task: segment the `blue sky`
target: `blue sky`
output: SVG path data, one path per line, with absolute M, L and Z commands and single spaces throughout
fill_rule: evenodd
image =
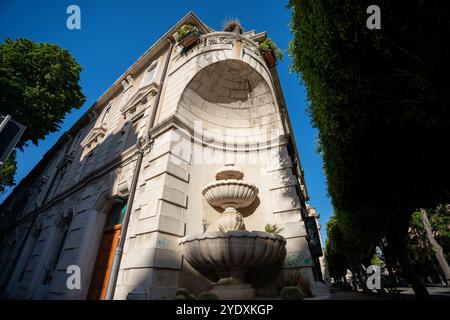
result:
M 18 168 L 16 176 L 16 183 L 20 181 L 35 165 L 57 140 L 136 59 L 146 51 L 155 41 L 188 12 L 192 10 L 208 25 L 217 30 L 222 29 L 222 22 L 229 17 L 238 17 L 245 30 L 267 31 L 269 35 L 285 53 L 285 59 L 277 66 L 288 107 L 296 139 L 310 197 L 310 203 L 321 213 L 322 235 L 325 235 L 325 223 L 333 210 L 327 193 L 321 158 L 317 151 L 317 131 L 312 128 L 309 116 L 306 111 L 307 102 L 304 88 L 296 75 L 289 72 L 290 61 L 286 51 L 288 43 L 292 36 L 289 29 L 290 11 L 285 7 L 288 1 L 272 0 L 236 1 L 200 0 L 186 1 L 176 0 L 166 1 L 115 1 L 97 0 L 83 1 L 79 0 L 65 1 L 14 1 L 0 0 L 0 39 L 24 37 L 39 42 L 55 43 L 69 51 L 83 67 L 81 75 L 81 86 L 87 100 L 83 107 L 70 113 L 66 118 L 60 131 L 51 134 L 37 146 L 31 145 L 18 155 Z M 70 30 L 66 29 L 67 7 L 73 3 L 81 8 L 81 30 Z M 0 202 L 6 198 L 10 190 L 0 196 Z

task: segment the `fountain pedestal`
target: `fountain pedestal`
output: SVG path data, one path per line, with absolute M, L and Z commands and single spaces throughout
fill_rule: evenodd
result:
M 218 221 L 218 227 L 220 231 L 204 233 L 199 235 L 185 237 L 179 240 L 184 258 L 195 268 L 213 268 L 221 279 L 210 290 L 221 299 L 250 299 L 255 297 L 255 289 L 244 280 L 246 274 L 251 267 L 273 264 L 283 259 L 286 254 L 285 244 L 286 240 L 278 234 L 256 231 L 246 231 L 243 216 L 235 209 L 249 206 L 256 199 L 258 192 L 258 188 L 252 184 L 242 180 L 243 172 L 233 167 L 225 167 L 216 176 L 217 181 L 205 186 L 202 193 L 211 205 L 225 209 Z
M 210 292 L 216 294 L 219 299 L 224 300 L 230 300 L 234 299 L 239 300 L 244 300 L 251 299 L 255 298 L 255 289 L 249 284 L 244 283 L 242 284 L 238 284 L 214 285 Z
M 210 291 L 215 294 L 221 299 L 250 299 L 255 297 L 255 289 L 249 284 L 244 281 L 245 274 L 248 272 L 248 268 L 236 268 L 232 270 L 224 269 L 221 270 L 219 269 L 214 270 L 220 275 L 220 279 L 213 287 Z
M 221 279 L 213 286 L 212 291 L 217 294 L 220 299 L 248 299 L 255 296 L 255 291 L 250 284 L 246 283 L 244 279 L 245 275 L 251 267 L 257 266 L 274 264 L 284 258 L 286 254 L 285 245 L 286 241 L 281 235 L 264 232 L 255 231 L 251 232 L 245 230 L 243 231 L 229 231 L 224 233 L 220 231 L 204 233 L 199 235 L 190 236 L 180 239 L 180 243 L 183 255 L 188 262 L 194 267 L 207 268 L 213 268 Z

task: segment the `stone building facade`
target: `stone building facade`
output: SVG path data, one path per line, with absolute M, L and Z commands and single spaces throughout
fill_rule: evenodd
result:
M 208 291 L 217 279 L 206 271 L 192 267 L 184 258 L 179 243 L 183 237 L 216 230 L 220 211 L 210 205 L 202 195 L 203 187 L 214 180 L 217 172 L 225 165 L 239 166 L 247 180 L 258 187 L 259 193 L 254 203 L 242 212 L 247 230 L 263 231 L 268 223 L 277 225 L 286 242 L 286 255 L 277 265 L 251 271 L 249 280 L 256 289 L 256 295 L 275 296 L 281 283 L 280 276 L 285 270 L 300 274 L 314 284 L 318 279 L 317 266 L 311 256 L 303 218 L 308 215 L 307 192 L 276 68 L 268 67 L 258 49 L 258 43 L 266 38 L 266 32 L 247 31 L 242 34 L 212 30 L 190 12 L 164 35 L 137 60 L 59 140 L 5 201 L 0 208 L 1 251 L 0 262 L 1 296 L 12 299 L 104 299 L 110 278 L 114 272 L 111 268 L 115 249 L 124 230 L 123 220 L 129 210 L 129 219 L 113 299 L 160 299 L 172 297 L 177 288 L 184 287 L 195 293 Z M 185 23 L 196 25 L 202 34 L 199 42 L 187 51 L 180 49 L 173 36 Z M 80 271 L 80 288 L 70 290 L 67 286 L 68 266 L 77 266 Z M 258 273 L 274 274 L 270 277 L 257 277 Z

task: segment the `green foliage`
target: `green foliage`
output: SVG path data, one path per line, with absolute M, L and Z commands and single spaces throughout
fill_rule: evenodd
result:
M 300 276 L 298 272 L 294 271 L 290 271 L 286 270 L 288 271 L 284 271 L 282 275 L 282 286 L 285 287 L 298 286 Z
M 338 254 L 333 251 L 330 249 L 330 245 L 331 241 L 327 240 L 326 243 L 327 241 L 325 252 L 325 256 L 326 258 L 329 271 L 331 277 L 337 280 L 342 279 L 340 278 L 344 277 L 347 272 L 348 263 L 344 255 Z
M 185 300 L 196 300 L 196 299 L 195 295 L 191 294 L 187 289 L 183 288 L 178 288 L 175 292 L 175 300 L 177 297 L 184 297 Z M 179 298 L 181 299 L 183 298 Z
M 304 296 L 312 297 L 311 285 L 310 281 L 297 271 L 284 271 L 282 275 L 282 277 L 281 282 L 283 287 L 295 287 L 293 286 L 300 288 Z
M 440 204 L 432 209 L 428 209 L 428 215 L 433 232 L 434 237 L 441 247 L 442 247 L 447 260 L 450 261 L 450 204 Z
M 327 235 L 325 255 L 327 260 L 330 276 L 336 279 L 340 279 L 346 275 L 348 268 L 354 274 L 361 272 L 361 264 L 369 266 L 374 255 L 378 238 L 372 237 L 370 232 L 364 232 L 364 228 L 362 224 L 358 225 L 348 219 L 347 216 L 338 211 L 330 218 L 327 224 Z
M 17 144 L 17 148 L 22 149 L 30 141 L 35 145 L 48 134 L 57 131 L 66 115 L 73 108 L 78 108 L 84 103 L 85 98 L 79 85 L 81 67 L 67 51 L 55 45 L 47 43 L 38 43 L 25 39 L 12 40 L 8 38 L 0 46 L 0 114 L 9 115 L 15 120 L 27 126 L 26 130 Z M 14 176 L 16 169 L 15 152 L 0 171 L 0 193 L 7 187 L 14 185 Z
M 230 18 L 223 23 L 224 26 L 222 31 L 231 32 L 235 31 L 236 28 L 238 28 L 239 33 L 243 33 L 243 29 L 239 20 L 240 19 L 234 18 Z
M 425 228 L 423 224 L 421 211 L 415 211 L 412 216 L 409 229 L 408 248 L 412 262 L 421 276 L 436 275 L 436 270 L 434 267 L 434 249 L 427 236 Z M 450 240 L 450 206 L 441 204 L 436 207 L 436 208 L 427 210 L 427 214 L 431 225 L 433 236 L 442 248 L 447 259 L 449 258 Z
M 448 75 L 450 71 L 450 4 L 445 0 L 430 1 L 412 0 L 407 6 L 397 1 L 381 0 L 376 3 L 382 10 L 381 30 L 369 30 L 366 26 L 368 1 L 291 0 L 292 18 L 291 23 L 293 38 L 288 48 L 292 61 L 292 70 L 300 74 L 310 102 L 309 111 L 313 124 L 319 130 L 319 149 L 323 158 L 329 194 L 339 219 L 339 228 L 345 239 L 342 247 L 349 248 L 353 240 L 361 238 L 362 242 L 355 245 L 358 250 L 350 262 L 343 249 L 334 248 L 328 254 L 337 257 L 335 261 L 348 260 L 344 263 L 353 264 L 368 243 L 373 245 L 383 237 L 387 237 L 416 289 L 418 281 L 405 256 L 408 231 L 411 215 L 416 209 L 434 207 L 440 202 L 450 203 L 450 155 L 447 151 L 450 147 L 450 79 Z M 336 246 L 330 240 L 329 247 Z
M 27 126 L 25 131 L 17 146 L 21 148 L 29 141 L 37 145 L 40 139 L 44 139 L 47 134 L 58 130 L 65 116 L 73 108 L 78 108 L 84 103 L 85 98 L 79 85 L 81 67 L 67 51 L 53 44 L 45 43 L 38 43 L 25 39 L 12 40 L 8 38 L 0 46 L 0 85 L 2 89 L 0 95 L 0 113 L 11 115 L 13 119 Z
M 338 227 L 337 220 L 335 216 L 331 216 L 326 226 L 327 234 L 326 247 L 325 252 L 325 256 L 327 260 L 330 276 L 336 279 L 340 279 L 342 277 L 347 273 L 347 269 L 350 268 L 350 264 L 348 260 L 348 256 L 345 248 L 345 244 L 341 232 Z
M 187 298 L 183 295 L 176 295 L 173 300 L 187 300 Z
M 278 48 L 274 41 L 273 41 L 269 38 L 268 38 L 259 44 L 259 50 L 263 53 L 268 53 L 273 52 L 278 60 L 282 60 L 283 58 L 283 54 L 282 50 Z
M 287 286 L 282 289 L 280 293 L 280 296 L 282 300 L 303 300 L 303 297 L 304 295 L 300 288 L 299 288 L 296 286 Z
M 450 160 L 446 151 L 450 145 L 448 137 L 450 133 L 450 93 L 447 89 L 450 80 L 445 75 L 450 71 L 448 62 L 449 42 L 444 40 L 450 35 L 449 3 L 443 1 L 433 2 L 413 1 L 406 7 L 391 1 L 381 1 L 377 4 L 383 8 L 382 30 L 370 30 L 365 27 L 367 2 L 296 0 L 289 3 L 293 10 L 292 27 L 294 36 L 289 49 L 293 62 L 292 69 L 300 73 L 307 89 L 313 123 L 319 130 L 319 138 L 328 184 L 328 189 L 335 208 L 354 216 L 372 217 L 366 222 L 373 225 L 382 224 L 387 227 L 402 225 L 402 234 L 406 235 L 410 215 L 416 208 L 427 207 L 441 197 L 448 197 L 450 171 L 446 168 Z
M 189 35 L 190 34 L 194 32 L 199 32 L 199 30 L 196 26 L 189 24 L 184 24 L 177 33 L 176 37 L 176 41 L 179 42 Z
M 13 186 L 15 184 L 14 177 L 15 172 L 17 167 L 16 158 L 16 151 L 14 150 L 10 155 L 8 159 L 5 163 L 0 169 L 0 193 L 4 192 L 6 188 Z
M 434 253 L 433 249 L 427 237 L 421 218 L 422 213 L 419 210 L 413 213 L 411 220 L 409 230 L 408 249 L 410 258 L 413 264 L 420 275 L 425 276 L 430 274 L 434 272 L 433 267 L 432 257 Z
M 216 294 L 209 292 L 203 292 L 198 295 L 198 300 L 218 300 L 218 296 Z
M 308 278 L 302 277 L 301 274 L 298 280 L 298 287 L 300 287 L 302 291 L 307 297 L 311 297 L 313 296 L 311 288 L 311 283 Z
M 283 229 L 281 228 L 276 224 L 273 224 L 267 223 L 264 228 L 265 232 L 272 233 L 278 233 Z
M 183 288 L 178 288 L 175 292 L 175 296 L 183 296 L 187 298 L 190 294 L 190 293 L 187 289 Z
M 380 267 L 384 265 L 384 263 L 382 259 L 378 255 L 374 255 L 371 260 L 371 265 L 373 265 L 380 266 Z

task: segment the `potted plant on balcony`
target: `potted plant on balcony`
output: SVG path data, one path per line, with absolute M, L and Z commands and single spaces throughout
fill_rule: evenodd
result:
M 282 60 L 283 56 L 282 52 L 270 38 L 268 38 L 259 44 L 259 51 L 260 51 L 269 67 L 276 65 L 277 60 Z
M 231 18 L 224 22 L 223 26 L 223 31 L 229 32 L 233 32 L 238 34 L 242 34 L 243 33 L 243 29 L 238 19 Z
M 183 47 L 183 50 L 186 50 L 198 42 L 200 35 L 199 30 L 196 26 L 188 24 L 184 24 L 177 33 L 176 38 L 177 42 Z

